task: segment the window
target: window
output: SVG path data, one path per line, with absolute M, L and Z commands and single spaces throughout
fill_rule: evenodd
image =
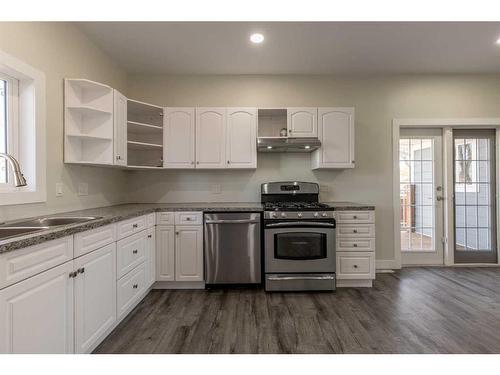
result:
M 0 206 L 7 205 L 41 202 L 46 201 L 46 171 L 45 140 L 45 75 L 41 72 L 22 61 L 0 50 L 0 152 L 6 151 L 17 159 L 20 164 L 22 172 L 27 182 L 27 186 L 15 187 L 10 166 L 4 160 L 0 158 Z
M 0 74 L 0 153 L 8 153 L 17 158 L 17 152 L 18 124 L 17 120 L 18 116 L 18 81 L 10 76 L 4 74 Z M 9 168 L 6 160 L 2 158 L 0 161 L 0 187 L 4 188 L 13 186 L 9 178 Z

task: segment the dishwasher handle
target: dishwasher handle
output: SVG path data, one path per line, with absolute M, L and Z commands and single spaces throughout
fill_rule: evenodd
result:
M 205 224 L 256 224 L 260 223 L 260 220 L 250 219 L 230 219 L 228 220 L 207 220 L 206 219 Z

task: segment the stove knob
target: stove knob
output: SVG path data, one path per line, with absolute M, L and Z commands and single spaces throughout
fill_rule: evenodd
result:
M 316 212 L 312 215 L 315 217 L 319 217 L 319 213 Z
M 322 217 L 326 217 L 329 215 L 326 213 L 322 213 Z
M 303 216 L 302 213 L 299 213 L 296 215 L 300 218 Z
M 287 216 L 285 212 L 282 212 L 281 215 L 282 218 L 286 218 L 286 216 Z

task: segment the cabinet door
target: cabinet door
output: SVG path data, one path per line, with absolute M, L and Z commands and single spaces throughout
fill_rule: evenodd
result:
M 226 150 L 227 168 L 257 168 L 256 142 L 257 122 L 257 112 L 256 108 L 227 108 L 227 123 Z
M 73 279 L 68 276 L 73 270 L 73 262 L 70 261 L 4 289 L 0 291 L 0 353 L 73 353 L 74 348 L 73 291 Z
M 101 341 L 116 321 L 116 244 L 112 243 L 102 248 L 74 260 L 74 268 L 77 273 L 75 280 L 75 333 L 76 353 L 87 353 L 92 351 Z
M 156 281 L 175 281 L 175 231 L 173 225 L 166 226 L 162 225 L 156 226 Z
M 175 253 L 175 281 L 203 281 L 203 227 L 201 226 L 176 226 Z
M 164 132 L 164 168 L 195 168 L 195 112 L 194 108 L 167 108 L 165 113 Z
M 300 107 L 298 108 L 287 108 L 287 118 L 288 136 L 294 138 L 307 137 L 311 137 L 315 138 L 318 134 L 318 126 L 317 124 L 318 108 Z
M 354 168 L 354 108 L 319 108 L 318 111 L 318 135 L 322 145 L 313 155 L 313 168 Z
M 151 227 L 146 230 L 146 288 L 148 288 L 155 282 L 156 278 L 156 270 L 155 266 L 156 252 L 156 243 L 155 228 Z
M 114 92 L 114 104 L 113 117 L 114 127 L 114 165 L 127 166 L 127 98 L 115 89 Z
M 225 154 L 226 132 L 226 108 L 196 108 L 196 168 L 225 168 L 226 164 Z

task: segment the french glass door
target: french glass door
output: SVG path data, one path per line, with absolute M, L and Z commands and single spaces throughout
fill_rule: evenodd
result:
M 496 186 L 495 143 L 495 130 L 453 130 L 454 152 L 454 218 L 455 228 L 454 259 L 456 263 L 496 263 L 497 259 L 496 234 L 496 222 L 495 217 L 496 207 L 495 196 Z
M 401 129 L 399 145 L 400 197 L 400 226 L 402 265 L 443 265 L 443 208 L 442 185 L 443 174 L 442 161 L 442 129 Z

